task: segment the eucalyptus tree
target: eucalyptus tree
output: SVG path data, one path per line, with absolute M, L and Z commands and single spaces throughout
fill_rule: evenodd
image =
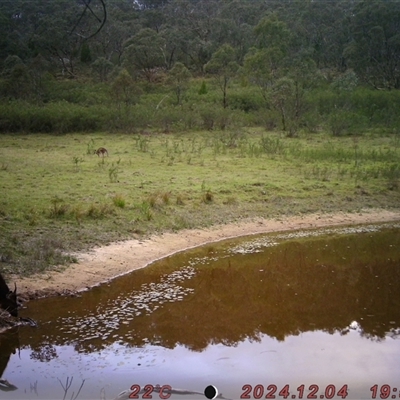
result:
M 79 60 L 78 56 L 80 47 L 83 41 L 82 37 L 77 34 L 71 34 L 71 30 L 74 25 L 78 11 L 75 7 L 72 8 L 67 5 L 68 0 L 57 0 L 53 5 L 51 9 L 47 9 L 45 13 L 39 17 L 38 25 L 33 33 L 32 42 L 32 46 L 37 52 L 42 54 L 53 63 L 60 65 L 62 74 L 74 77 L 76 64 Z
M 158 8 L 156 9 L 147 9 L 140 12 L 140 21 L 141 25 L 145 28 L 149 28 L 154 30 L 158 33 L 160 32 L 161 28 L 166 21 L 166 18 L 164 10 Z
M 270 66 L 270 55 L 266 49 L 257 49 L 253 46 L 246 55 L 244 61 L 244 66 L 241 72 L 251 83 L 256 85 L 259 89 L 263 97 L 265 102 L 268 102 L 270 88 L 272 87 L 275 77 L 273 71 Z
M 174 36 L 177 40 L 177 52 L 183 56 L 176 59 L 182 62 L 187 66 L 197 71 L 203 72 L 204 65 L 211 59 L 211 56 L 218 46 L 213 42 L 212 33 L 215 27 L 215 17 L 218 11 L 218 2 L 211 0 L 194 1 L 180 0 L 172 0 L 166 9 L 168 16 L 168 25 L 176 27 Z
M 265 61 L 266 61 L 270 76 L 275 79 L 284 74 L 285 61 L 288 56 L 288 51 L 291 38 L 291 34 L 286 24 L 278 18 L 277 14 L 273 13 L 261 19 L 254 29 L 256 45 L 257 50 L 262 53 Z
M 104 82 L 107 81 L 109 73 L 111 72 L 114 66 L 115 65 L 104 57 L 98 57 L 92 64 L 92 70 L 98 75 L 100 82 Z
M 351 28 L 353 39 L 346 49 L 345 54 L 350 65 L 363 81 L 378 89 L 400 89 L 400 0 L 387 1 L 365 0 L 355 4 L 353 16 L 351 20 Z
M 125 42 L 130 38 L 139 32 L 142 27 L 139 17 L 133 8 L 125 3 L 117 0 L 107 2 L 108 17 L 107 22 L 101 31 L 96 36 L 91 39 L 91 44 L 94 52 L 97 57 L 103 57 L 117 65 L 121 65 Z
M 127 70 L 126 69 L 122 69 L 119 74 L 114 80 L 111 85 L 111 94 L 117 105 L 119 112 L 121 112 L 121 105 L 124 104 L 126 112 L 128 111 L 128 107 L 133 104 L 137 102 L 140 98 L 141 92 L 140 88 L 137 86 Z
M 90 43 L 88 39 L 98 32 L 104 25 L 106 21 L 106 8 L 104 0 L 97 0 L 90 2 L 72 2 L 68 0 L 54 0 L 50 2 L 45 0 L 30 1 L 26 0 L 16 0 L 12 2 L 6 1 L 0 3 L 0 17 L 3 22 L 1 30 L 5 38 L 6 46 L 0 44 L 0 55 L 4 60 L 7 55 L 17 55 L 26 62 L 40 54 L 51 63 L 58 66 L 66 75 L 75 76 L 75 67 L 84 44 L 84 60 L 88 60 L 88 56 L 90 52 Z
M 37 100 L 42 101 L 47 96 L 49 88 L 49 84 L 53 78 L 49 72 L 50 68 L 49 62 L 40 54 L 39 54 L 30 60 L 28 64 L 30 85 L 28 86 L 31 88 L 33 97 Z
M 293 100 L 295 92 L 295 89 L 293 80 L 287 77 L 283 77 L 275 81 L 271 89 L 271 102 L 274 107 L 279 113 L 281 118 L 283 132 L 289 130 L 289 135 L 293 136 L 295 132 L 295 126 L 292 125 L 288 126 L 288 122 L 291 121 L 290 114 L 293 114 Z
M 311 105 L 306 96 L 322 82 L 322 76 L 317 67 L 309 52 L 305 52 L 299 51 L 297 55 L 290 59 L 290 63 L 286 77 L 291 80 L 292 84 L 291 90 L 287 92 L 285 98 L 287 107 L 285 116 L 288 127 L 283 124 L 283 129 L 288 131 L 289 136 L 294 136 L 304 121 L 304 117 L 307 112 L 311 111 Z M 314 126 L 317 122 L 309 119 L 308 123 Z M 315 119 L 315 113 L 311 113 Z
M 187 89 L 188 89 L 189 81 L 192 76 L 190 72 L 183 63 L 177 62 L 172 69 L 168 72 L 168 81 L 172 86 L 176 96 L 178 105 L 181 104 L 182 97 Z
M 227 95 L 228 85 L 230 81 L 236 74 L 239 68 L 239 66 L 236 60 L 236 55 L 235 51 L 231 45 L 224 44 L 213 54 L 211 59 L 205 66 L 205 70 L 215 76 L 217 83 L 223 94 L 223 99 L 222 101 L 224 109 L 227 107 Z
M 307 51 L 316 63 L 317 68 L 328 68 L 343 71 L 346 67 L 343 55 L 343 51 L 351 37 L 349 26 L 349 19 L 352 13 L 353 2 L 348 0 L 338 0 L 327 2 L 323 0 L 296 0 L 289 3 L 284 3 L 277 11 L 280 19 L 286 23 L 288 28 L 291 32 L 292 40 L 290 52 L 298 53 L 300 51 Z
M 142 29 L 135 35 L 125 43 L 124 64 L 126 68 L 133 70 L 133 72 L 142 74 L 149 82 L 152 82 L 154 78 L 158 68 L 165 68 L 166 61 L 165 60 L 165 40 L 154 30 L 147 28 Z
M 11 1 L 2 1 L 0 4 L 0 60 L 5 60 L 8 55 L 15 55 L 22 56 L 21 52 L 18 50 L 20 41 L 17 33 L 15 29 L 16 24 L 14 18 L 13 18 L 15 10 L 15 3 Z
M 254 29 L 255 39 L 255 46 L 251 48 L 245 57 L 244 64 L 244 71 L 251 81 L 257 85 L 261 92 L 267 103 L 270 96 L 270 90 L 275 81 L 285 75 L 285 63 L 287 59 L 290 39 L 290 33 L 285 23 L 278 18 L 277 14 L 273 14 L 263 17 Z
M 1 76 L 3 79 L 3 83 L 1 88 L 3 93 L 2 94 L 9 98 L 26 98 L 30 95 L 30 91 L 31 87 L 30 83 L 29 71 L 27 66 L 19 56 L 13 55 L 6 58 L 4 62 Z
M 244 56 L 252 45 L 254 41 L 253 29 L 264 12 L 265 6 L 265 2 L 250 0 L 229 0 L 218 3 L 218 8 L 214 20 L 212 34 L 212 39 L 216 46 L 220 46 L 225 43 L 229 44 L 235 49 L 239 63 L 243 62 Z
M 61 67 L 62 71 L 66 74 L 71 76 L 75 75 L 75 64 L 79 59 L 80 50 L 85 37 L 91 33 L 91 21 L 88 15 L 84 16 L 79 20 L 79 17 L 82 13 L 83 7 L 78 3 L 72 3 L 67 0 L 56 0 L 49 2 L 39 0 L 34 2 L 28 1 L 19 1 L 15 2 L 12 18 L 14 29 L 18 34 L 20 40 L 18 44 L 20 55 L 22 52 L 25 59 L 34 57 L 40 54 L 50 62 Z

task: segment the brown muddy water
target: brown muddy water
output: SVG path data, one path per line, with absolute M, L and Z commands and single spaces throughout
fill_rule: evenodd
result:
M 400 398 L 400 224 L 386 224 L 260 235 L 212 244 L 168 257 L 149 266 L 84 293 L 79 298 L 52 298 L 30 302 L 21 314 L 37 320 L 39 328 L 23 327 L 0 335 L 0 376 L 17 388 L 11 391 L 0 390 L 0 399 L 114 399 L 122 391 L 127 390 L 125 398 L 205 399 L 204 388 L 214 384 L 225 399 L 288 398 L 344 398 L 351 399 Z M 155 385 L 163 386 L 161 394 Z

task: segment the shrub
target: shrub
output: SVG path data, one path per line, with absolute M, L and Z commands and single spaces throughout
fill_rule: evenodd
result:
M 121 195 L 115 195 L 112 199 L 113 203 L 116 207 L 123 208 L 125 207 L 126 203 L 125 198 Z
M 87 217 L 94 219 L 98 219 L 106 217 L 108 215 L 114 214 L 114 210 L 112 210 L 110 205 L 106 204 L 102 204 L 98 205 L 94 204 L 91 204 L 88 209 L 86 213 Z
M 161 196 L 164 204 L 167 205 L 170 203 L 171 193 L 169 192 L 163 192 Z
M 340 136 L 345 134 L 360 133 L 366 128 L 367 124 L 366 118 L 359 114 L 353 112 L 345 111 L 337 111 L 329 116 L 328 121 L 328 126 L 330 130 L 334 136 Z
M 108 124 L 108 119 L 112 114 L 112 110 L 106 107 L 98 106 L 88 107 L 84 107 L 65 102 L 51 103 L 41 106 L 34 105 L 19 101 L 16 101 L 5 104 L 0 104 L 0 113 L 2 117 L 0 120 L 0 132 L 19 132 L 21 131 L 37 133 L 61 133 L 72 132 L 93 131 L 100 130 Z
M 212 203 L 214 199 L 214 196 L 210 189 L 209 189 L 203 193 L 201 199 L 203 203 L 208 204 Z
M 217 115 L 215 108 L 215 105 L 214 107 L 210 106 L 203 106 L 199 111 L 200 116 L 202 120 L 202 124 L 204 129 L 211 130 L 214 128 L 215 122 Z
M 285 150 L 284 145 L 280 139 L 278 138 L 273 138 L 266 136 L 262 136 L 260 140 L 260 147 L 264 153 L 269 154 L 284 154 Z
M 63 199 L 57 196 L 55 196 L 51 199 L 52 207 L 50 210 L 49 216 L 52 218 L 57 218 L 65 215 L 69 207 L 65 204 Z
M 157 110 L 153 118 L 153 124 L 165 133 L 169 133 L 173 127 L 178 125 L 181 120 L 182 114 L 180 107 L 166 107 L 161 109 Z
M 143 201 L 138 207 L 141 213 L 147 221 L 149 221 L 153 219 L 153 215 L 152 206 L 147 201 Z
M 256 111 L 264 107 L 264 101 L 261 95 L 253 91 L 244 90 L 240 92 L 234 92 L 229 95 L 229 107 L 233 109 L 238 109 L 243 111 L 247 113 Z

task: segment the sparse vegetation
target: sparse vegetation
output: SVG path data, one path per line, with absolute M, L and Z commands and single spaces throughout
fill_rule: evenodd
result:
M 83 161 L 84 160 L 80 157 L 74 156 L 73 159 L 73 163 L 75 167 L 75 170 L 78 171 L 80 170 L 80 165 Z
M 162 199 L 164 204 L 167 205 L 170 203 L 171 193 L 169 192 L 163 192 L 161 195 Z
M 387 134 L 370 130 L 360 135 L 334 137 L 329 133 L 300 134 L 295 139 L 283 134 L 252 128 L 211 132 L 206 131 L 181 134 L 159 134 L 145 135 L 149 151 L 143 152 L 133 135 L 113 134 L 110 157 L 102 160 L 86 151 L 87 143 L 110 143 L 110 135 L 97 133 L 83 139 L 78 133 L 61 136 L 35 135 L 2 135 L 2 162 L 9 167 L 2 174 L 2 191 L 8 195 L 2 197 L 0 205 L 0 229 L 1 269 L 26 274 L 45 269 L 52 265 L 70 261 L 69 253 L 95 245 L 131 237 L 133 231 L 146 235 L 158 231 L 202 226 L 236 220 L 243 217 L 322 212 L 353 211 L 371 207 L 397 208 L 400 200 L 400 143 L 397 133 Z M 71 158 L 79 156 L 79 176 L 71 165 Z M 171 155 L 175 158 L 172 165 L 167 165 Z
M 125 208 L 126 202 L 124 196 L 120 195 L 115 195 L 112 199 L 115 206 L 121 208 Z
M 68 209 L 68 207 L 64 202 L 64 200 L 56 195 L 51 200 L 52 207 L 51 207 L 49 215 L 51 218 L 55 218 L 60 217 L 65 215 Z
M 154 203 L 153 205 L 150 203 L 146 201 L 143 201 L 139 206 L 138 208 L 140 211 L 146 222 L 147 221 L 151 221 L 153 218 L 153 213 L 152 208 L 154 207 Z
M 119 168 L 120 159 L 118 162 L 114 163 L 110 166 L 108 171 L 109 177 L 110 182 L 113 183 L 118 182 L 118 177 L 120 170 L 120 166 Z M 104 164 L 104 157 L 102 160 Z
M 213 202 L 214 198 L 214 196 L 212 192 L 208 189 L 203 193 L 202 194 L 201 198 L 203 203 L 208 204 Z

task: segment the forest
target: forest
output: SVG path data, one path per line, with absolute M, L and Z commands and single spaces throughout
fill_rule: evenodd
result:
M 228 128 L 259 126 L 284 132 L 289 136 L 296 136 L 300 131 L 315 132 L 322 130 L 337 136 L 362 133 L 368 130 L 381 130 L 396 134 L 400 128 L 400 0 L 262 0 L 33 0 L 4 0 L 0 4 L 0 133 L 23 132 L 53 133 L 111 131 L 140 133 L 146 130 L 161 132 L 196 130 L 223 130 Z

